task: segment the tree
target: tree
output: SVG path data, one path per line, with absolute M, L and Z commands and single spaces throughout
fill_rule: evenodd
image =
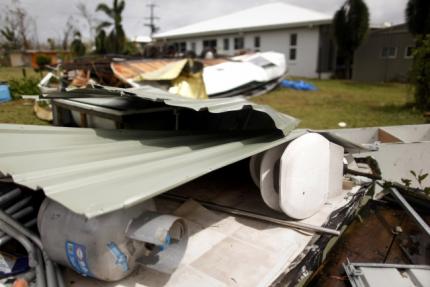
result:
M 333 21 L 334 33 L 338 49 L 342 56 L 344 56 L 346 64 L 346 75 L 347 79 L 350 79 L 350 74 L 351 64 L 355 50 L 359 47 L 367 33 L 369 26 L 369 13 L 367 5 L 361 0 L 347 0 L 335 14 Z
M 11 27 L 4 27 L 4 28 L 0 30 L 0 32 L 5 41 L 6 42 L 2 44 L 2 48 L 3 48 L 7 51 L 14 50 L 19 48 L 19 41 L 16 34 L 14 29 Z
M 81 39 L 81 34 L 79 31 L 75 31 L 74 35 L 74 39 L 71 44 L 70 46 L 72 53 L 76 56 L 84 56 L 86 51 L 86 48 Z
M 41 73 L 42 76 L 42 71 L 46 69 L 47 66 L 51 64 L 52 60 L 50 56 L 45 55 L 41 54 L 43 55 L 37 55 L 36 59 L 36 63 L 38 67 L 38 69 Z
M 420 39 L 420 43 L 414 52 L 412 69 L 411 73 L 412 77 L 412 81 L 415 86 L 415 103 L 418 109 L 430 111 L 430 33 L 428 35 Z
M 105 54 L 107 53 L 106 42 L 107 42 L 106 37 L 106 31 L 105 33 L 104 29 L 100 29 L 97 34 L 96 38 L 95 39 L 95 52 L 98 54 Z
M 69 46 L 69 39 L 74 31 L 76 31 L 75 24 L 74 25 L 75 21 L 74 18 L 71 16 L 70 16 L 67 21 L 65 27 L 63 31 L 62 39 L 61 43 L 63 44 L 61 45 L 63 50 L 68 50 Z
M 96 11 L 100 11 L 105 13 L 109 17 L 112 22 L 106 21 L 102 22 L 98 27 L 99 31 L 104 30 L 104 29 L 109 27 L 113 27 L 111 31 L 107 37 L 105 37 L 106 41 L 105 46 L 108 52 L 117 53 L 122 53 L 125 47 L 126 39 L 125 33 L 122 26 L 122 17 L 121 15 L 125 7 L 125 3 L 124 0 L 113 0 L 113 6 L 111 7 L 103 3 L 101 3 L 97 6 Z M 100 32 L 98 34 L 99 37 Z
M 49 48 L 49 49 L 53 51 L 54 50 L 56 50 L 56 44 L 54 39 L 52 38 L 48 38 L 47 41 Z
M 91 13 L 84 2 L 79 2 L 76 6 L 76 7 L 79 12 L 80 17 L 85 21 L 88 28 L 89 36 L 92 42 L 94 40 L 97 23 L 98 22 L 94 15 Z
M 4 20 L 3 27 L 5 27 L 0 30 L 1 34 L 6 41 L 6 49 L 30 49 L 32 45 L 32 40 L 30 35 L 35 35 L 35 24 L 34 20 L 30 17 L 25 9 L 20 5 L 19 1 L 13 1 L 12 6 L 6 6 L 4 13 L 6 16 Z
M 406 11 L 406 19 L 409 30 L 413 35 L 423 35 L 430 34 L 430 1 L 426 0 L 410 0 L 407 4 Z
M 413 55 L 413 63 L 411 73 L 411 79 L 415 87 L 415 105 L 421 110 L 430 110 L 430 1 L 426 0 L 410 0 L 407 4 L 405 14 L 408 27 L 411 33 L 416 36 L 416 43 Z

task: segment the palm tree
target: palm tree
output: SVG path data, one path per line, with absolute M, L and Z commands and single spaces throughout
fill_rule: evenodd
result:
M 96 11 L 101 11 L 105 13 L 111 20 L 102 22 L 98 27 L 99 33 L 106 28 L 114 26 L 106 39 L 106 51 L 114 53 L 122 53 L 124 49 L 125 45 L 126 39 L 125 33 L 122 26 L 122 17 L 121 15 L 125 7 L 125 0 L 113 0 L 113 6 L 111 7 L 103 3 L 101 3 L 97 6 Z
M 337 46 L 345 58 L 346 64 L 346 76 L 348 80 L 350 77 L 350 68 L 355 50 L 359 47 L 367 32 L 369 27 L 369 12 L 367 6 L 363 0 L 347 0 L 335 14 L 333 21 L 334 31 Z
M 430 1 L 426 0 L 409 0 L 407 4 L 406 11 L 406 20 L 409 29 L 411 33 L 415 35 L 422 36 L 430 33 Z
M 430 1 L 426 0 L 409 0 L 407 4 L 405 14 L 407 23 L 409 30 L 415 37 L 415 48 L 413 54 L 413 62 L 411 72 L 411 78 L 412 82 L 415 86 L 415 103 L 418 109 L 423 110 L 430 110 L 430 43 Z

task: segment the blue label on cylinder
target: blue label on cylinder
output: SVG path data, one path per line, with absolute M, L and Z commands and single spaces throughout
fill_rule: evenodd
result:
M 114 242 L 110 242 L 107 246 L 112 254 L 114 255 L 115 259 L 115 264 L 120 266 L 123 271 L 126 272 L 129 270 L 128 263 L 128 259 L 127 257 L 119 248 Z
M 65 245 L 66 251 L 66 253 L 69 263 L 73 268 L 75 271 L 85 276 L 92 276 L 88 265 L 86 248 L 84 245 L 78 244 L 74 242 L 68 241 L 67 240 Z

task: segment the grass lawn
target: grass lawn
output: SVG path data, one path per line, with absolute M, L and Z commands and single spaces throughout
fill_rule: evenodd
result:
M 41 120 L 36 117 L 33 112 L 33 105 L 31 101 L 17 100 L 4 103 L 0 103 L 0 123 L 32 124 L 35 125 L 46 125 L 50 123 Z M 0 67 L 0 82 L 5 81 L 14 80 L 18 80 L 23 78 L 22 68 Z M 31 68 L 26 68 L 26 76 L 31 77 L 40 78 L 40 74 L 36 72 Z
M 407 84 L 365 84 L 335 80 L 310 80 L 317 87 L 319 91 L 311 92 L 298 91 L 280 88 L 272 92 L 262 96 L 251 98 L 254 102 L 269 105 L 282 112 L 287 113 L 301 120 L 300 127 L 317 129 L 338 128 L 338 122 L 346 122 L 348 127 L 362 127 L 409 124 L 417 124 L 426 123 L 422 113 L 412 109 L 410 103 L 413 99 L 412 92 Z M 0 123 L 39 124 L 47 124 L 33 116 L 32 106 L 26 105 L 24 101 L 20 100 L 0 104 Z M 21 68 L 0 68 L 0 81 L 23 78 Z M 31 69 L 27 69 L 27 76 L 41 77 Z
M 19 79 L 23 77 L 23 75 L 22 68 L 8 67 L 0 67 L 0 82 L 15 79 Z M 40 78 L 40 73 L 34 71 L 34 69 L 30 68 L 25 68 L 27 78 L 28 77 L 36 77 Z
M 318 89 L 318 91 L 299 91 L 281 88 L 262 96 L 252 98 L 252 101 L 261 104 L 267 104 L 282 112 L 289 114 L 301 120 L 300 127 L 317 129 L 338 128 L 338 122 L 345 122 L 349 128 L 392 125 L 415 124 L 421 124 L 426 122 L 421 112 L 414 110 L 409 103 L 413 101 L 413 95 L 410 86 L 403 84 L 368 84 L 356 83 L 348 81 L 332 80 L 310 80 Z
M 42 125 L 46 125 L 50 123 L 40 120 L 34 115 L 33 110 L 33 104 L 31 101 L 17 100 L 4 103 L 0 103 L 0 123 L 8 123 L 23 124 Z

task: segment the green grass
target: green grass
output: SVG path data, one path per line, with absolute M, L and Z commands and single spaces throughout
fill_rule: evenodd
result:
M 19 79 L 23 77 L 23 75 L 22 68 L 8 67 L 0 67 L 0 82 L 4 81 L 8 81 L 14 79 Z M 40 73 L 36 72 L 31 68 L 25 68 L 26 74 L 26 76 L 31 77 L 40 77 Z
M 280 111 L 291 115 L 301 120 L 300 127 L 317 129 L 338 128 L 338 122 L 346 122 L 348 127 L 362 127 L 409 124 L 418 124 L 425 123 L 425 119 L 419 111 L 414 110 L 409 103 L 413 100 L 412 93 L 409 86 L 404 84 L 366 84 L 335 80 L 309 80 L 319 88 L 317 92 L 306 92 L 280 88 L 272 92 L 262 96 L 252 98 L 251 100 L 258 103 L 269 105 Z M 26 105 L 24 101 L 19 100 L 7 103 L 0 104 L 0 123 L 39 124 L 47 124 L 33 116 L 32 106 Z M 21 68 L 0 68 L 0 81 L 22 78 Z M 31 69 L 27 69 L 27 76 L 40 76 Z
M 383 84 L 369 84 L 355 83 L 350 81 L 330 80 L 310 80 L 318 89 L 318 91 L 298 91 L 289 89 L 281 88 L 262 96 L 252 98 L 252 101 L 261 104 L 267 104 L 280 111 L 291 115 L 301 120 L 300 127 L 316 129 L 338 128 L 338 122 L 346 122 L 348 127 L 366 127 L 392 125 L 415 124 L 421 124 L 426 122 L 421 112 L 415 110 L 410 103 L 413 99 L 411 87 L 405 84 L 395 84 L 391 83 Z
M 39 119 L 34 115 L 33 110 L 33 105 L 32 101 L 16 100 L 4 103 L 0 103 L 0 123 L 28 124 L 35 125 L 46 125 L 50 123 L 48 123 Z M 16 80 L 20 81 L 23 77 L 22 68 L 0 67 L 0 82 L 5 81 L 10 82 Z M 36 78 L 40 78 L 40 74 L 36 72 L 30 68 L 26 68 L 26 75 L 28 79 Z
M 0 123 L 26 124 L 35 125 L 48 125 L 49 123 L 41 120 L 36 117 L 33 112 L 33 101 L 15 100 L 8 102 L 4 103 L 0 103 Z

